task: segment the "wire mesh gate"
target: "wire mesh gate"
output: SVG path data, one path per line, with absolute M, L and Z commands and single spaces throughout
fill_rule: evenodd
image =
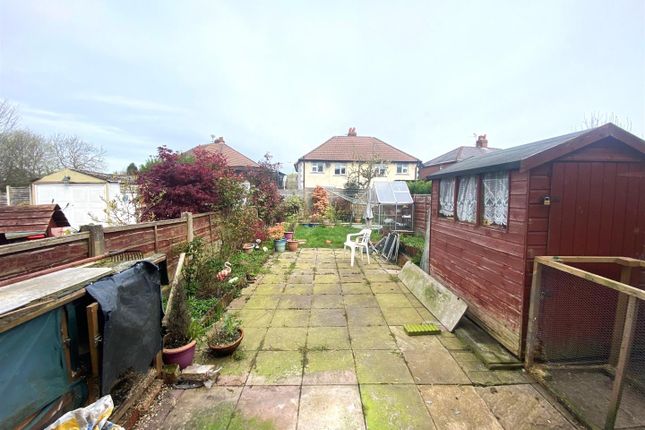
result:
M 535 257 L 525 360 L 526 368 L 572 412 L 583 422 L 593 428 L 645 428 L 645 302 L 645 261 L 618 257 Z

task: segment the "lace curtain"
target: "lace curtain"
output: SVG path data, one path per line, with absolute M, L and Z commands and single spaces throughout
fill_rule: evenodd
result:
M 483 203 L 484 209 L 482 222 L 486 225 L 490 225 L 507 226 L 508 218 L 509 194 L 509 178 L 507 172 L 497 172 L 483 175 L 482 179 L 483 191 Z
M 475 223 L 477 211 L 477 183 L 478 179 L 477 176 L 470 176 L 466 177 L 460 177 L 457 200 L 457 220 Z
M 455 178 L 451 178 L 449 179 L 442 179 L 440 183 L 439 210 L 439 215 L 446 217 L 454 217 L 454 202 L 455 182 Z

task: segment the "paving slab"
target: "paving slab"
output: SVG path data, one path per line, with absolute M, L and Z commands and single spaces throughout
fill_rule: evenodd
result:
M 242 326 L 245 328 L 250 328 L 254 327 L 259 328 L 264 328 L 268 327 L 271 323 L 274 314 L 274 310 L 250 309 L 243 309 L 235 313 L 242 322 Z
M 279 309 L 275 311 L 271 324 L 272 327 L 307 327 L 309 320 L 309 310 L 289 309 Z
M 303 430 L 319 429 L 324 430 L 358 430 L 365 429 L 365 425 L 362 410 L 360 394 L 357 386 L 344 386 L 302 386 L 298 424 L 298 429 Z
M 386 321 L 388 325 L 393 326 L 401 326 L 407 324 L 416 324 L 423 323 L 424 320 L 419 314 L 415 308 L 399 307 L 381 307 L 381 310 Z
M 341 289 L 339 283 L 314 283 L 313 289 L 313 293 L 317 295 L 322 294 L 327 294 L 336 295 L 341 294 Z
M 396 350 L 397 348 L 394 338 L 387 326 L 350 326 L 349 330 L 351 345 L 353 350 L 362 350 L 360 349 L 371 350 L 379 349 L 386 350 Z
M 354 350 L 358 380 L 360 384 L 413 384 L 414 381 L 410 373 L 401 353 L 395 350 Z
M 448 332 L 443 332 L 437 336 L 439 340 L 445 348 L 451 351 L 467 351 L 469 350 L 465 344 L 459 339 L 452 334 Z
M 391 326 L 390 329 L 394 336 L 400 350 L 404 352 L 411 352 L 428 353 L 434 351 L 435 349 L 443 347 L 441 343 L 436 335 L 418 336 L 409 336 L 401 326 Z
M 306 353 L 303 381 L 303 385 L 350 384 L 357 384 L 357 378 L 353 355 L 351 350 L 308 350 Z
M 315 309 L 323 309 L 340 308 L 344 308 L 343 299 L 343 295 L 315 295 L 312 300 L 311 307 Z
M 386 323 L 379 308 L 368 308 L 352 306 L 347 306 L 346 308 L 348 325 L 352 326 L 369 326 L 386 325 Z
M 306 347 L 307 329 L 303 327 L 299 328 L 270 327 L 267 332 L 262 347 L 263 350 L 298 350 Z
M 313 284 L 287 284 L 283 292 L 284 294 L 305 295 L 313 295 Z
M 515 385 L 475 388 L 477 392 L 504 428 L 509 429 L 526 430 L 539 428 L 550 429 L 571 429 L 575 428 L 534 388 L 530 385 Z
M 437 429 L 455 429 L 504 430 L 486 404 L 479 396 L 473 387 L 469 386 L 445 385 L 437 385 L 433 386 L 420 386 L 419 390 L 429 410 Z
M 303 361 L 303 353 L 299 351 L 259 351 L 256 357 L 255 363 L 247 380 L 247 385 L 300 385 L 302 381 Z
M 250 296 L 241 296 L 231 301 L 227 307 L 227 309 L 232 310 L 238 310 L 242 309 L 248 300 Z
M 257 351 L 238 351 L 234 354 L 223 357 L 214 357 L 210 355 L 200 357 L 199 363 L 206 364 L 211 364 L 216 366 L 216 368 L 221 367 L 220 374 L 217 380 L 217 385 L 230 386 L 242 386 L 244 385 L 252 367 Z
M 341 327 L 347 325 L 347 321 L 346 314 L 344 309 L 312 309 L 309 322 L 309 326 L 314 327 Z
M 432 350 L 421 352 L 414 352 L 404 351 L 403 354 L 414 380 L 415 384 L 470 384 L 470 380 L 466 374 L 450 354 L 450 353 L 443 348 L 436 348 Z
M 346 283 L 341 283 L 341 289 L 343 294 L 372 294 L 372 291 L 367 283 L 361 282 L 350 282 Z
M 480 327 L 476 325 L 468 318 L 463 318 L 455 330 L 455 335 L 476 354 L 489 369 L 509 369 L 522 367 L 523 363 L 514 356 Z
M 305 274 L 301 275 L 292 275 L 287 278 L 287 283 L 292 284 L 303 284 L 312 283 L 314 279 L 314 278 L 313 274 L 303 275 Z
M 245 305 L 244 304 L 243 310 L 252 309 L 276 309 L 280 299 L 280 296 L 276 295 L 261 295 L 257 294 L 252 295 Z
M 262 285 L 276 284 L 280 284 L 284 285 L 285 279 L 285 275 L 283 274 L 266 274 L 268 275 L 264 275 L 261 279 L 262 283 Z
M 265 335 L 266 335 L 267 328 L 261 327 L 244 327 L 244 337 L 238 349 L 244 351 L 259 350 Z
M 303 295 L 287 294 L 283 294 L 278 305 L 278 309 L 307 309 L 311 308 L 312 299 L 312 295 Z
M 331 350 L 345 349 L 349 349 L 350 347 L 349 335 L 346 327 L 309 327 L 307 339 L 307 349 L 312 350 L 333 349 Z
M 337 273 L 327 274 L 320 274 L 317 272 L 314 278 L 314 285 L 319 284 L 325 284 L 330 283 L 337 284 L 340 280 L 338 275 Z
M 260 295 L 274 295 L 281 294 L 285 288 L 285 284 L 283 281 L 282 283 L 270 284 L 261 283 L 256 287 L 255 294 Z
M 300 387 L 296 386 L 246 386 L 240 396 L 235 413 L 228 429 L 243 430 L 275 430 L 279 429 L 291 430 L 296 429 L 300 391 Z
M 345 294 L 343 297 L 343 301 L 344 305 L 348 306 L 361 307 L 372 307 L 376 308 L 379 307 L 378 303 L 374 295 L 370 294 Z
M 197 428 L 226 428 L 234 411 L 235 405 L 242 391 L 242 387 L 230 387 L 214 386 L 209 389 L 204 388 L 200 388 L 184 392 L 178 400 L 175 406 L 165 419 L 162 428 L 172 430 L 191 430 Z
M 373 293 L 377 294 L 398 293 L 403 293 L 404 291 L 399 283 L 390 281 L 391 282 L 374 282 L 369 285 Z
M 417 430 L 434 429 L 435 427 L 426 407 L 415 385 L 367 385 L 361 384 L 360 388 L 367 428 L 371 430 Z

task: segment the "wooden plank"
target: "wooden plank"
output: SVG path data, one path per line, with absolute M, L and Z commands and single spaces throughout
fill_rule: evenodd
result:
M 100 341 L 98 314 L 98 303 L 94 302 L 86 307 L 88 330 L 89 347 L 91 363 L 91 375 L 88 384 L 89 391 L 88 394 L 88 404 L 97 400 L 100 392 L 100 365 L 99 350 L 98 346 Z
M 52 298 L 58 298 L 81 289 L 88 284 L 111 272 L 110 268 L 69 268 L 63 270 L 9 285 L 0 289 L 0 321 L 5 313 L 14 310 L 26 305 L 32 304 L 37 301 L 46 300 Z
M 628 302 L 619 356 L 609 404 L 608 412 L 605 424 L 605 429 L 613 429 L 620 406 L 623 390 L 625 372 L 629 362 L 634 335 L 636 329 L 638 313 L 638 301 L 635 296 L 630 296 Z
M 573 275 L 601 285 L 606 287 L 635 297 L 645 301 L 645 291 L 620 282 L 567 265 L 556 261 L 548 257 L 536 257 L 536 260 L 543 264 Z
M 13 254 L 26 251 L 42 248 L 52 247 L 57 245 L 81 241 L 87 241 L 89 238 L 89 233 L 85 232 L 66 236 L 47 238 L 13 244 L 4 245 L 0 245 L 0 256 Z

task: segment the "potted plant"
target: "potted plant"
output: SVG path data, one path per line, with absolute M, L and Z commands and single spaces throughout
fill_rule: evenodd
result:
M 165 320 L 167 333 L 164 337 L 164 345 L 162 353 L 164 363 L 169 364 L 178 364 L 182 369 L 188 366 L 192 363 L 195 353 L 196 339 L 199 335 L 196 332 L 197 327 L 193 322 L 188 310 L 187 299 L 184 282 L 182 279 L 174 288 L 169 299 L 167 313 Z
M 252 253 L 255 247 L 255 244 L 251 243 L 245 243 L 242 248 L 245 253 L 250 254 Z
M 286 239 L 284 237 L 285 232 L 283 224 L 277 224 L 268 229 L 268 237 L 274 240 L 274 245 L 275 251 L 280 252 L 285 252 Z
M 226 314 L 222 320 L 214 325 L 207 337 L 207 343 L 212 352 L 217 355 L 228 355 L 235 351 L 242 341 L 244 337 L 244 330 L 240 327 L 241 321 L 234 315 Z

